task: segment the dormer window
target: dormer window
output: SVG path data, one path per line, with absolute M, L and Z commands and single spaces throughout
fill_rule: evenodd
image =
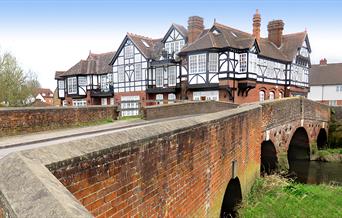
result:
M 211 32 L 216 35 L 218 35 L 222 33 L 220 32 L 216 29 Z
M 149 48 L 150 47 L 148 43 L 144 40 L 143 39 L 141 40 L 145 46 Z

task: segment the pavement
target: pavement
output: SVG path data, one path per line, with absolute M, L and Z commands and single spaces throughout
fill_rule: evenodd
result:
M 189 117 L 200 116 L 198 115 L 191 115 L 168 118 L 165 119 L 147 120 L 138 119 L 134 120 L 119 120 L 112 123 L 92 126 L 84 127 L 63 129 L 47 131 L 22 135 L 11 136 L 7 137 L 0 137 L 0 159 L 10 153 L 22 150 L 25 150 L 60 143 L 81 139 L 97 136 L 101 135 L 139 127 L 169 120 L 175 120 L 184 118 Z

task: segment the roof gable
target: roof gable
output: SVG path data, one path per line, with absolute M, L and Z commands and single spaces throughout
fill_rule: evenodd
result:
M 172 24 L 168 31 L 167 32 L 164 37 L 161 41 L 161 42 L 165 43 L 166 41 L 173 31 L 174 30 L 175 30 L 182 36 L 184 40 L 187 40 L 188 31 L 187 30 L 184 26 L 176 24 Z

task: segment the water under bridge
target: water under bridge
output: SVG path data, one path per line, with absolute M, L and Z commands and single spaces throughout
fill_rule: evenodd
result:
M 313 102 L 303 98 L 288 98 L 269 102 L 251 104 L 228 110 L 180 119 L 160 121 L 147 126 L 140 126 L 102 135 L 11 153 L 0 160 L 0 214 L 12 217 L 181 217 L 216 217 L 231 212 L 233 206 L 247 194 L 256 178 L 260 176 L 260 171 L 271 171 L 282 157 L 290 159 L 309 159 L 312 150 L 326 143 L 330 116 L 330 110 L 328 106 Z

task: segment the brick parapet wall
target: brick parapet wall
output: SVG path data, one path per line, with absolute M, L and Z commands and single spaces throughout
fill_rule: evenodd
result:
M 260 122 L 261 118 L 260 107 L 244 113 L 203 123 L 141 140 L 132 142 L 94 153 L 86 158 L 78 158 L 57 163 L 51 164 L 48 167 L 58 180 L 96 217 L 130 217 L 199 216 L 203 217 L 209 214 L 217 216 L 220 211 L 224 192 L 232 174 L 232 161 L 236 160 L 238 164 L 238 174 L 244 193 L 247 193 L 254 180 L 259 174 L 260 153 L 259 148 Z
M 150 120 L 170 117 L 186 115 L 199 114 L 211 113 L 229 109 L 236 108 L 238 105 L 226 102 L 212 101 L 200 101 L 198 102 L 188 102 L 180 103 L 168 104 L 153 106 L 148 106 L 143 108 L 143 113 L 144 119 Z
M 280 99 L 272 101 L 268 101 L 261 103 L 263 116 L 263 125 L 264 129 L 268 129 L 288 123 L 295 120 L 299 121 L 302 120 L 310 120 L 321 121 L 327 123 L 330 121 L 330 110 L 329 106 L 300 97 L 294 97 L 292 98 Z
M 295 109 L 291 110 L 280 102 L 273 102 L 268 107 L 266 102 L 262 104 L 247 105 L 239 108 L 199 116 L 167 121 L 92 137 L 14 153 L 0 159 L 0 188 L 17 217 L 44 217 L 50 214 L 57 214 L 61 217 L 88 217 L 85 208 L 93 215 L 100 217 L 219 217 L 223 197 L 228 183 L 232 176 L 232 161 L 237 161 L 237 176 L 240 180 L 243 196 L 247 194 L 251 186 L 260 173 L 260 147 L 264 130 L 261 126 L 271 123 L 272 117 L 262 117 L 269 112 L 280 122 L 290 123 L 288 127 L 279 122 L 277 131 L 289 128 L 289 142 L 291 133 L 296 127 L 301 125 L 301 119 L 288 122 L 282 118 L 301 118 L 302 115 L 290 114 L 299 112 Z M 288 99 L 290 107 L 296 107 L 298 98 Z M 282 107 L 277 110 L 276 104 Z M 264 118 L 269 123 L 263 123 Z M 27 187 L 22 189 L 17 187 Z
M 41 131 L 73 126 L 88 123 L 111 119 L 113 120 L 117 119 L 117 106 L 89 106 L 87 107 L 67 107 L 21 108 L 0 108 L 0 137 L 3 136 Z

